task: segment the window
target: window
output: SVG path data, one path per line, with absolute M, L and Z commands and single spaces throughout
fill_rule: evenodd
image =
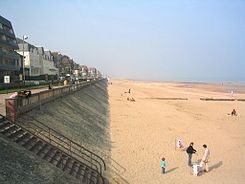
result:
M 1 40 L 5 40 L 6 42 L 6 38 L 5 35 L 1 34 L 0 35 Z

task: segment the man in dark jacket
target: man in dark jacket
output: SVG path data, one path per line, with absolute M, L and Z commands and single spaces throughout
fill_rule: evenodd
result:
M 196 153 L 196 151 L 193 147 L 194 143 L 192 141 L 186 151 L 188 155 L 188 166 L 192 166 L 192 154 Z

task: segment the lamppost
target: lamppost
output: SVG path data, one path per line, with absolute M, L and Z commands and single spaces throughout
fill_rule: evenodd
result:
M 22 46 L 23 52 L 23 56 L 22 69 L 22 74 L 23 72 L 22 76 L 23 78 L 22 77 L 24 87 L 25 85 L 25 62 L 24 49 L 24 40 L 28 39 L 28 37 L 24 35 L 23 36 L 23 48 Z

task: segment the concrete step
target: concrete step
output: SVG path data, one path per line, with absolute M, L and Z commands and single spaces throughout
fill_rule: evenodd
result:
M 16 139 L 23 135 L 25 132 L 25 131 L 20 128 L 18 130 L 8 136 L 10 139 Z
M 31 136 L 31 134 L 27 133 L 26 133 L 22 136 L 21 136 L 14 141 L 19 144 L 20 144 L 24 142 L 30 138 Z
M 63 168 L 65 165 L 68 159 L 67 155 L 63 154 L 62 155 L 59 161 L 57 162 L 56 167 L 61 168 Z
M 33 145 L 34 147 L 34 143 L 35 145 L 38 140 L 36 137 L 32 136 L 27 140 L 27 141 L 22 144 L 22 146 L 26 148 L 26 149 L 30 149 Z
M 79 166 L 78 162 L 75 161 L 72 165 L 71 169 L 69 173 L 70 174 L 73 176 L 76 176 L 77 171 L 78 173 Z
M 0 118 L 0 125 L 2 125 L 6 123 L 7 122 L 9 121 L 4 118 Z
M 95 184 L 96 184 L 98 180 L 98 175 L 95 171 L 91 171 L 90 184 L 91 182 Z
M 49 162 L 55 154 L 56 152 L 56 150 L 52 147 L 50 147 L 49 151 L 44 155 L 43 159 L 44 159 Z
M 92 175 L 91 172 L 91 170 L 87 167 L 86 166 L 85 173 L 85 174 L 82 180 L 84 182 L 89 183 L 90 180 Z
M 36 142 L 37 143 L 33 145 L 29 150 L 33 152 L 33 153 L 37 153 L 42 147 L 43 143 L 41 140 L 39 140 Z
M 9 125 L 14 125 L 12 123 L 8 122 L 3 122 L 5 123 L 1 123 L 0 126 L 0 131 L 4 130 L 5 128 L 11 126 Z
M 0 127 L 1 129 L 0 128 L 0 133 L 4 134 L 5 131 L 9 131 L 10 128 L 10 130 L 15 127 L 15 125 L 11 123 L 6 123 L 4 124 Z
M 16 127 L 18 126 L 12 125 L 10 126 L 9 127 L 4 129 L 1 133 L 4 135 L 8 136 L 12 134 L 18 130 L 19 129 L 21 128 Z
M 7 137 L 12 141 L 24 147 L 41 158 L 54 165 L 58 168 L 64 171 L 77 178 L 80 182 L 88 184 L 109 184 L 108 180 L 104 179 L 98 172 L 91 168 L 87 166 L 75 158 L 59 149 L 58 146 L 56 149 L 55 145 L 51 145 L 51 144 L 46 142 L 37 136 L 22 129 L 21 126 L 10 122 L 5 118 L 0 118 L 0 133 Z M 106 181 L 105 183 L 102 181 Z
M 62 154 L 60 151 L 56 151 L 55 155 L 53 156 L 49 162 L 55 165 L 56 165 L 61 158 Z
M 68 173 L 71 169 L 74 162 L 74 160 L 70 157 L 69 157 L 66 163 L 63 168 L 63 171 L 68 171 Z
M 36 153 L 39 157 L 43 158 L 44 155 L 48 152 L 49 148 L 48 144 L 44 143 L 41 149 Z
M 104 177 L 103 179 L 100 175 L 97 176 L 97 180 L 96 184 L 106 184 L 106 181 Z M 107 184 L 109 184 L 109 182 L 107 182 Z
M 79 164 L 78 173 L 77 171 L 76 178 L 81 179 L 84 177 L 85 173 L 86 166 L 82 164 Z

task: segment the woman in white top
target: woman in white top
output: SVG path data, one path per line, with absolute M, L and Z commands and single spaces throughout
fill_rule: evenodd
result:
M 201 160 L 200 167 L 202 167 L 204 172 L 208 172 L 209 170 L 208 163 L 210 155 L 210 153 L 209 149 L 208 149 L 206 144 L 204 144 L 203 147 L 205 149 L 204 154 Z

